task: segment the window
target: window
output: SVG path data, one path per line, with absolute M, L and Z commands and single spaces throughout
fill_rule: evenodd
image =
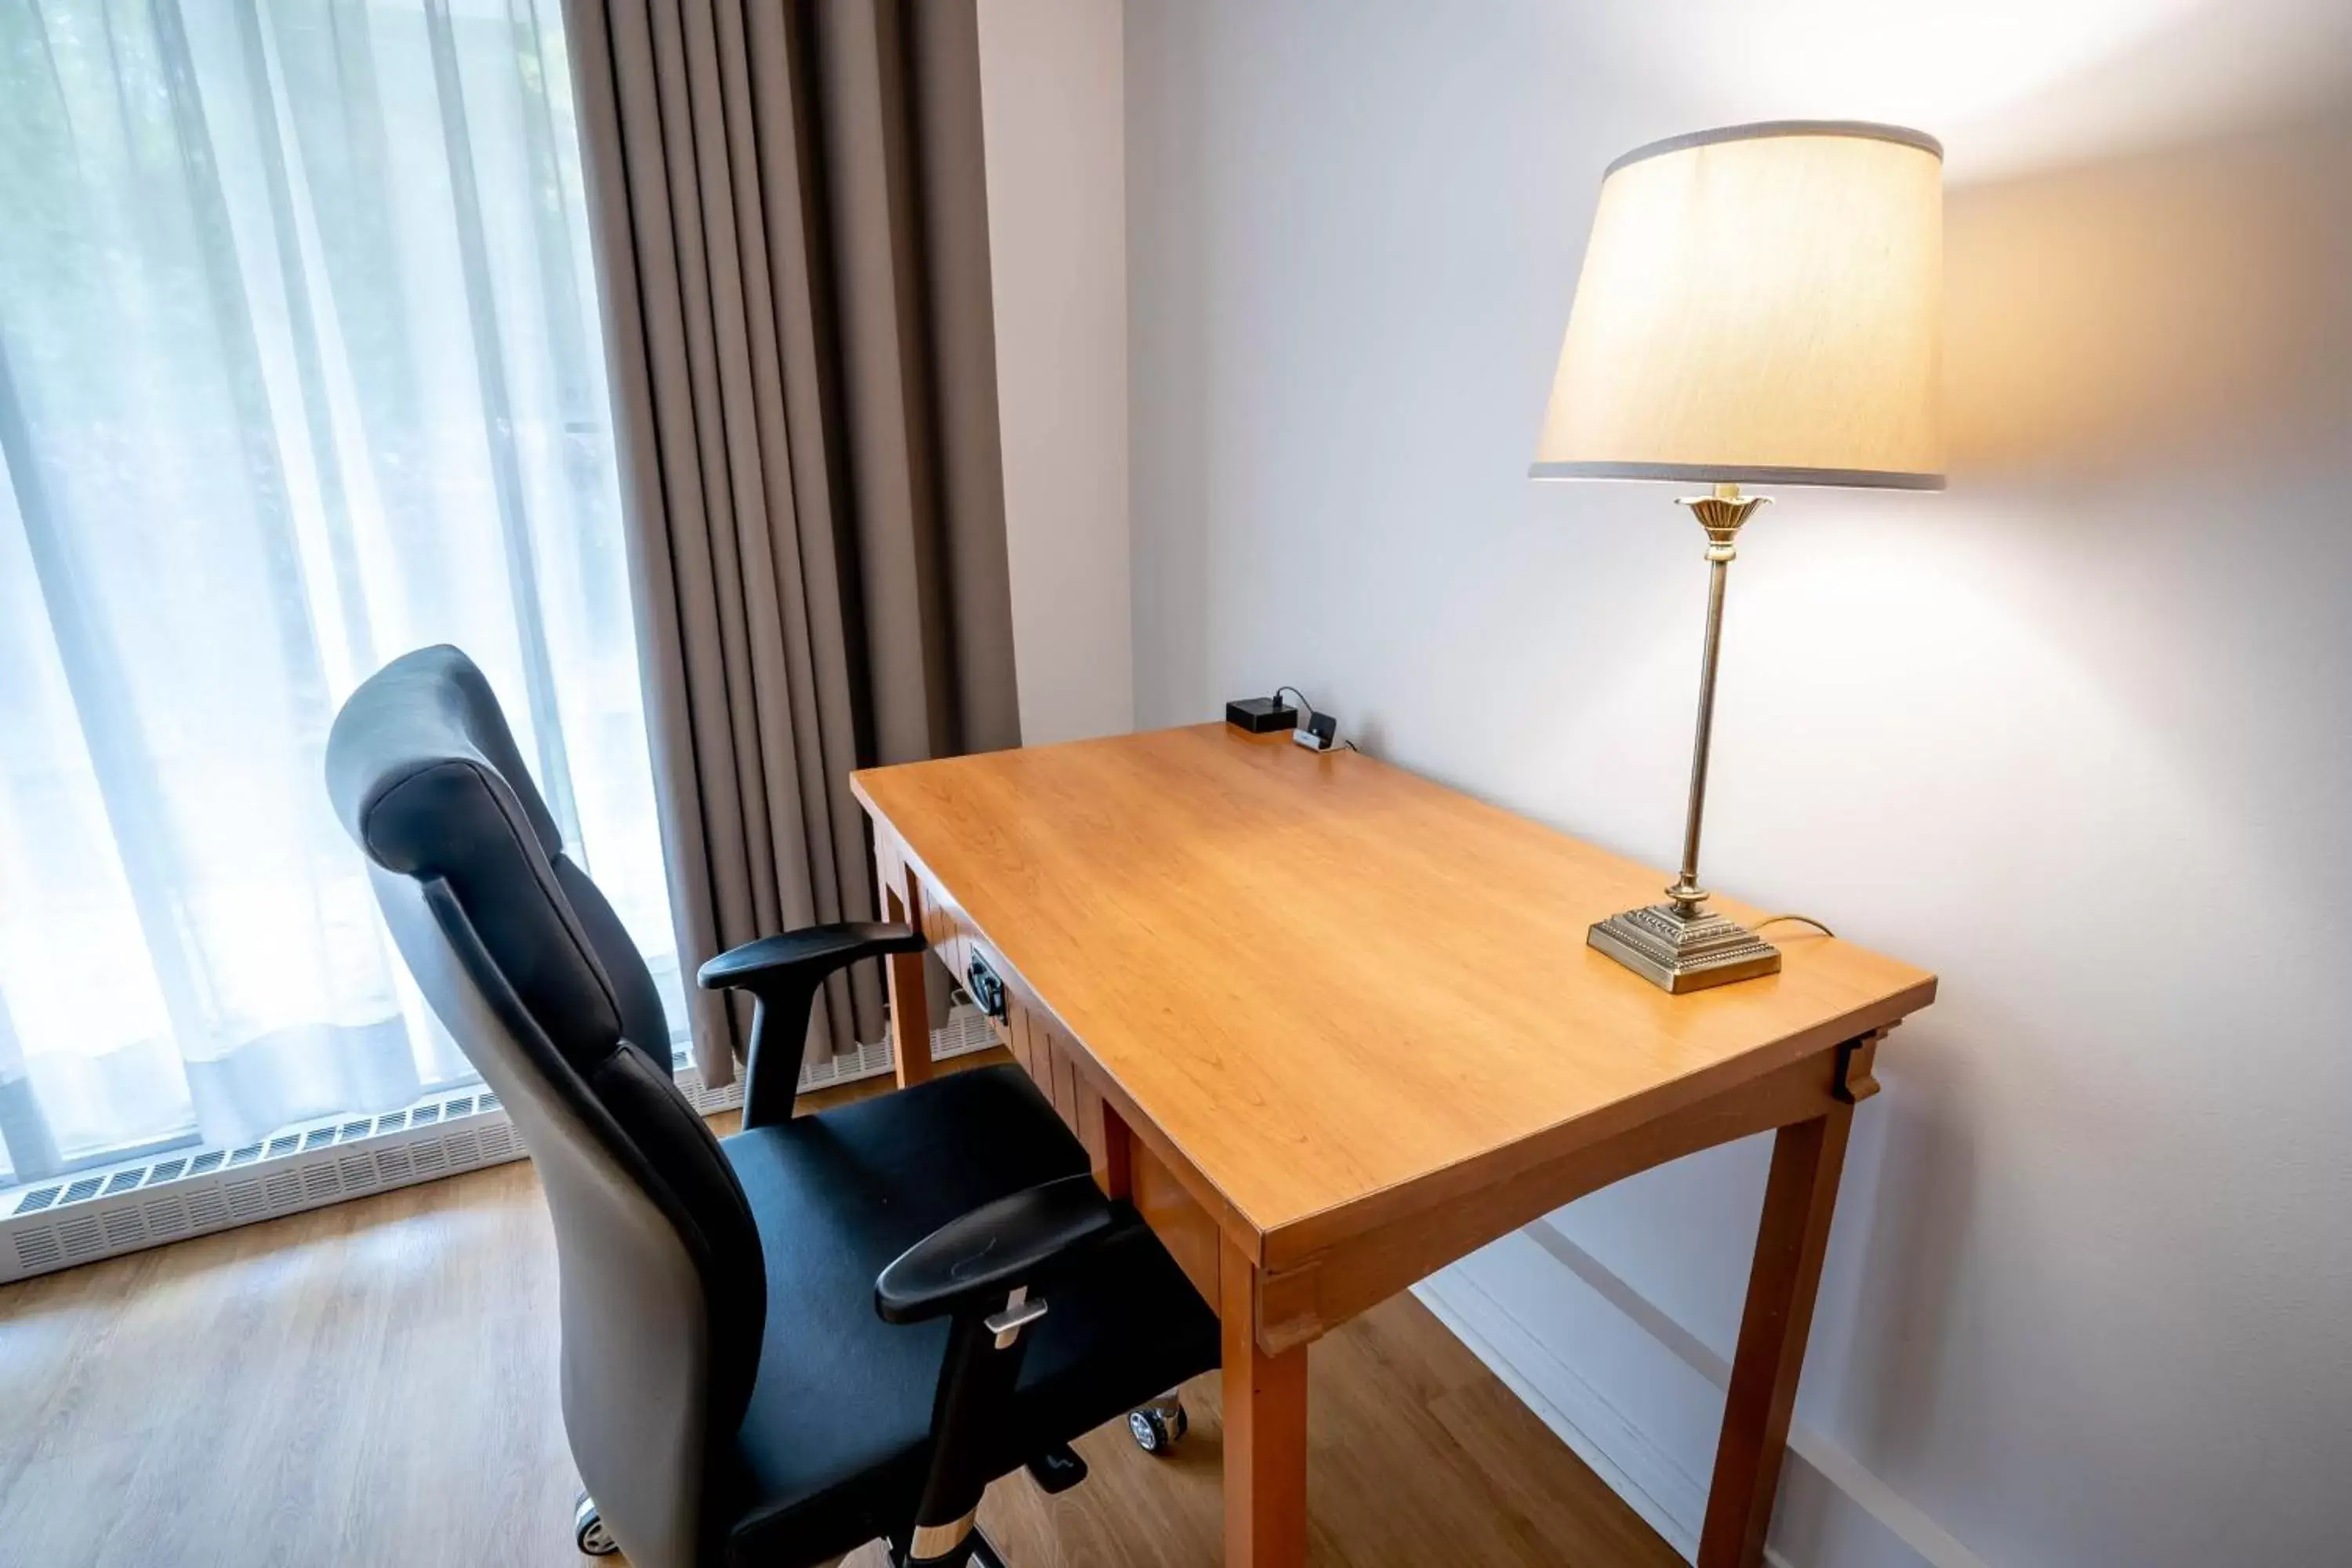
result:
M 415 994 L 377 918 L 361 858 L 331 816 L 321 780 L 323 741 L 339 700 L 372 668 L 413 646 L 457 642 L 488 671 L 571 847 L 613 900 L 683 1021 L 652 795 L 585 215 L 558 5 L 551 0 L 23 0 L 0 11 L 0 1181 L 21 1180 L 176 1141 L 237 1142 L 300 1117 L 394 1108 L 470 1070 Z

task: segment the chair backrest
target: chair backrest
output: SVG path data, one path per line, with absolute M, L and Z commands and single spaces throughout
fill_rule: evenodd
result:
M 749 1205 L 716 1139 L 670 1079 L 667 1026 L 649 973 L 610 905 L 568 857 L 484 676 L 459 649 L 438 646 L 403 656 L 362 684 L 338 715 L 327 745 L 327 782 L 338 816 L 369 858 L 375 896 L 423 994 L 508 1110 L 535 1161 L 552 1215 L 561 1261 L 562 1402 L 568 1437 L 582 1476 L 617 1540 L 641 1568 L 689 1564 L 703 1556 L 709 1468 L 723 1464 L 755 1376 L 765 1306 L 764 1263 Z

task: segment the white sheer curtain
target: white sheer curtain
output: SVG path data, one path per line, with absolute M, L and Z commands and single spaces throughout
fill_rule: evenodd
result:
M 377 921 L 358 858 L 325 806 L 320 749 L 337 701 L 385 658 L 429 641 L 459 643 L 489 672 L 565 834 L 648 954 L 681 1023 L 629 608 L 593 279 L 557 0 L 8 0 L 0 6 L 0 1183 L 178 1141 L 241 1142 L 292 1119 L 395 1107 L 469 1070 L 417 1003 Z

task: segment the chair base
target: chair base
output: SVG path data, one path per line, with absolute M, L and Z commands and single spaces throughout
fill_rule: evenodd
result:
M 913 1556 L 911 1548 L 894 1540 L 891 1543 L 890 1561 L 893 1568 L 1006 1568 L 1006 1564 L 975 1522 L 964 1537 L 941 1556 L 919 1558 Z
M 1072 1489 L 1087 1480 L 1089 1472 L 1085 1461 L 1067 1445 L 1061 1445 L 1029 1461 L 1025 1468 L 1033 1481 L 1047 1495 L 1057 1495 Z

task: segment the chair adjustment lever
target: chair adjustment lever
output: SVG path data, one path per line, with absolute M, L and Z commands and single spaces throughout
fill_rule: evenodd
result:
M 1017 1287 L 1011 1292 L 1005 1308 L 983 1320 L 983 1327 L 995 1336 L 994 1344 L 998 1350 L 1008 1348 L 1017 1340 L 1020 1330 L 1047 1315 L 1048 1304 L 1044 1298 L 1028 1298 L 1025 1287 Z

